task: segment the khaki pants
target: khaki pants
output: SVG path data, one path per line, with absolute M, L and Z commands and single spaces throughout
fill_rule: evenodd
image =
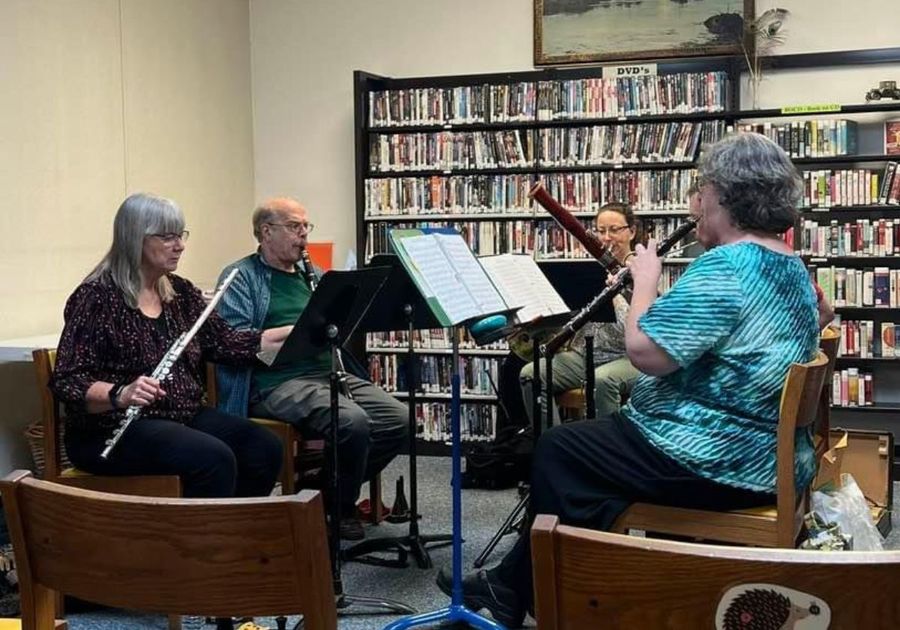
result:
M 640 372 L 634 367 L 626 357 L 622 357 L 596 367 L 594 371 L 595 381 L 594 397 L 597 417 L 611 414 L 621 408 L 621 401 L 629 394 Z M 553 379 L 552 390 L 555 395 L 571 389 L 582 387 L 585 379 L 585 368 L 583 355 L 574 351 L 567 351 L 555 355 L 553 362 Z M 520 378 L 523 398 L 529 421 L 533 420 L 532 400 L 534 367 L 532 363 L 528 363 L 521 369 Z M 545 366 L 542 360 L 540 367 L 541 391 L 546 392 L 545 373 Z M 542 394 L 541 399 L 541 414 L 546 417 L 546 401 Z M 554 424 L 559 424 L 559 412 L 554 404 Z

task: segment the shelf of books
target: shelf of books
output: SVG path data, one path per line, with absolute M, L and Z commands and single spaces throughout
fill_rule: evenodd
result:
M 865 105 L 829 106 L 833 116 L 807 116 L 805 120 L 779 121 L 780 110 L 770 110 L 753 115 L 774 118 L 763 123 L 738 123 L 737 129 L 762 133 L 779 143 L 792 157 L 804 179 L 800 218 L 794 230 L 785 236 L 809 267 L 811 277 L 816 280 L 835 307 L 842 335 L 832 387 L 832 411 L 896 414 L 900 406 L 894 399 L 900 389 L 900 349 L 894 354 L 895 320 L 900 323 L 900 213 L 900 177 L 895 177 L 900 149 L 890 143 L 891 117 L 900 116 L 900 102 Z M 857 121 L 844 115 L 864 115 Z M 791 111 L 787 116 L 795 117 L 803 114 Z
M 737 109 L 739 61 L 731 57 L 657 63 L 658 74 L 624 78 L 603 77 L 603 68 L 556 69 L 504 74 L 406 78 L 391 78 L 356 72 L 357 248 L 367 259 L 388 251 L 388 230 L 418 227 L 453 227 L 476 255 L 527 254 L 540 261 L 592 260 L 584 248 L 526 195 L 537 180 L 589 229 L 602 204 L 624 200 L 635 210 L 640 240 L 665 238 L 688 214 L 686 191 L 695 176 L 694 163 L 702 147 L 735 129 L 766 134 L 791 154 L 804 179 L 801 219 L 786 238 L 810 266 L 810 274 L 822 285 L 848 330 L 843 342 L 860 345 L 863 334 L 871 347 L 845 346 L 834 386 L 835 404 L 894 412 L 895 406 L 882 402 L 881 392 L 900 391 L 900 372 L 883 353 L 881 338 L 892 335 L 892 322 L 900 317 L 900 175 L 895 176 L 900 149 L 900 102 L 792 107 L 744 111 Z M 403 345 L 369 338 L 370 366 L 388 386 L 402 392 L 403 356 L 391 357 L 391 347 L 405 353 Z M 442 353 L 422 340 L 416 350 L 428 359 L 428 386 L 444 393 Z M 689 248 L 666 261 L 661 289 L 666 290 L 700 252 Z M 491 371 L 502 359 L 469 346 L 468 369 Z M 423 410 L 424 437 L 441 435 Z M 471 409 L 489 407 L 496 418 L 498 405 L 473 401 Z M 472 376 L 472 392 L 482 395 L 480 379 Z M 872 366 L 848 362 L 885 358 Z M 896 369 L 895 383 L 885 373 Z
M 526 195 L 535 182 L 542 181 L 549 192 L 590 229 L 601 205 L 624 200 L 636 211 L 640 239 L 664 238 L 688 215 L 685 193 L 694 177 L 694 161 L 701 145 L 723 136 L 733 121 L 733 63 L 726 61 L 697 60 L 690 63 L 659 63 L 659 75 L 623 78 L 604 78 L 600 68 L 526 72 L 509 74 L 397 79 L 356 73 L 358 251 L 367 259 L 389 250 L 389 230 L 426 227 L 456 228 L 475 255 L 527 254 L 542 262 L 594 261 L 581 245 Z M 496 427 L 500 410 L 492 384 L 497 382 L 504 348 L 476 348 L 469 339 L 462 339 L 463 406 L 473 421 L 464 424 L 464 436 L 477 441 Z M 450 343 L 445 331 L 428 331 L 415 339 L 422 402 L 417 406 L 421 438 L 439 443 L 447 437 L 441 415 L 447 408 Z M 405 392 L 406 334 L 394 333 L 367 338 L 369 370 L 374 380 L 399 397 Z M 697 252 L 683 250 L 665 266 L 662 289 L 670 287 Z

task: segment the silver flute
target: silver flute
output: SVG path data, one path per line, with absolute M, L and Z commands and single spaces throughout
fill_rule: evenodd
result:
M 155 368 L 150 377 L 162 381 L 169 377 L 172 367 L 208 318 L 227 289 L 239 272 L 235 267 L 221 283 L 204 310 L 190 329 L 180 335 L 170 347 Z M 144 408 L 137 405 L 132 405 L 127 408 L 125 416 L 111 437 L 105 443 L 106 445 L 100 456 L 106 460 L 132 422 L 140 417 Z
M 300 253 L 303 266 L 303 273 L 311 291 L 315 291 L 318 284 L 318 279 L 306 247 Z M 342 394 L 349 399 L 353 401 L 353 396 L 350 390 L 346 371 L 340 350 L 338 347 L 336 354 L 338 372 L 338 379 Z

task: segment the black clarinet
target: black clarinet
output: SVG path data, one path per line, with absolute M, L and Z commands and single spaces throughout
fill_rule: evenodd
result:
M 319 281 L 306 248 L 301 250 L 302 272 L 307 283 L 311 291 L 315 291 Z M 349 384 L 340 349 L 337 350 L 338 378 L 342 394 L 349 399 L 353 401 L 353 396 L 349 388 Z
M 631 269 L 626 267 L 620 274 L 615 281 L 594 298 L 577 313 L 550 339 L 541 348 L 543 355 L 554 354 L 570 341 L 575 334 L 591 319 L 599 308 L 610 301 L 619 293 L 631 284 Z M 670 250 L 696 227 L 698 219 L 693 217 L 688 217 L 685 223 L 681 225 L 666 239 L 658 244 L 656 252 L 658 256 L 662 256 Z

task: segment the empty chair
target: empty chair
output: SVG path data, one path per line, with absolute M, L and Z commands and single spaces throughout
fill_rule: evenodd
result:
M 900 622 L 900 552 L 828 552 L 729 547 L 638 538 L 560 525 L 556 516 L 538 515 L 531 531 L 536 617 L 540 630 L 651 629 L 655 628 L 736 630 L 750 628 L 894 629 Z
M 27 630 L 52 629 L 55 591 L 110 606 L 173 614 L 190 614 L 220 617 L 304 614 L 306 630 L 335 630 L 336 614 L 321 497 L 314 490 L 281 497 L 211 499 L 150 498 L 95 492 L 34 479 L 28 471 L 14 471 L 0 483 L 4 508 L 17 561 L 21 593 L 23 627 Z

